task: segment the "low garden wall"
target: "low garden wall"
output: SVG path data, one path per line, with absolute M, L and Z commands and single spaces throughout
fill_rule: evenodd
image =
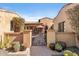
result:
M 68 47 L 69 46 L 75 46 L 76 44 L 75 37 L 75 33 L 69 32 L 56 32 L 56 37 L 57 41 L 62 41 L 66 43 Z
M 56 32 L 53 30 L 47 30 L 47 45 L 48 47 L 50 43 L 55 43 L 57 41 L 62 41 L 66 43 L 68 47 L 69 46 L 76 46 L 76 41 L 75 37 L 76 39 L 75 33 L 69 32 Z
M 32 33 L 31 35 L 31 30 L 27 30 L 23 32 L 9 32 L 4 34 L 4 38 L 9 37 L 10 38 L 12 42 L 17 41 L 18 41 L 26 47 L 28 47 L 28 49 L 31 45 L 31 39 Z
M 13 41 L 20 41 L 18 42 L 23 43 L 23 33 L 21 32 L 14 33 L 8 32 L 10 33 L 5 33 L 4 36 L 5 38 L 9 37 L 11 40 L 11 41 L 15 42 Z

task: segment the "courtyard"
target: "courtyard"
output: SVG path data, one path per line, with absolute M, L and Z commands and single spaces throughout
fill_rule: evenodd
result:
M 45 46 L 32 46 L 30 52 L 31 52 L 30 55 L 33 56 L 63 56 L 63 52 L 59 52 L 51 50 L 49 50 L 51 49 Z
M 28 6 L 32 7 L 30 6 L 31 4 L 29 4 L 27 5 L 27 4 L 21 4 L 23 6 L 23 5 L 26 5 L 27 6 L 27 11 L 23 11 L 23 10 L 21 10 L 19 11 L 19 9 L 18 9 L 18 12 L 22 11 L 21 13 L 22 13 L 22 16 L 26 13 L 27 14 L 27 12 L 30 13 L 30 12 L 28 12 L 30 10 L 34 12 L 35 11 L 36 12 L 37 11 L 37 13 L 34 14 L 33 12 L 31 16 L 34 16 L 34 17 L 32 17 L 32 20 L 29 19 L 27 20 L 26 14 L 24 18 L 17 14 L 17 13 L 14 13 L 14 12 L 9 11 L 5 9 L 0 9 L 0 14 L 1 14 L 1 20 L 0 20 L 0 56 L 4 55 L 3 56 L 78 56 L 79 55 L 79 4 L 75 4 L 75 3 L 68 3 L 68 4 L 59 4 L 59 5 L 62 5 L 61 7 L 62 7 L 61 10 L 60 7 L 57 6 L 57 9 L 55 10 L 56 13 L 58 13 L 57 15 L 55 15 L 56 17 L 53 18 L 52 17 L 48 17 L 50 14 L 56 14 L 51 12 L 51 11 L 50 14 L 47 14 L 48 16 L 46 16 L 46 12 L 48 12 L 49 13 L 50 10 L 48 11 L 48 10 L 45 12 L 45 13 L 43 13 L 45 10 L 49 8 L 50 9 L 49 7 L 51 5 L 51 8 L 52 8 L 52 5 L 55 5 L 56 6 L 55 4 L 46 4 L 45 6 L 44 4 L 41 4 L 42 6 L 40 7 L 40 4 L 39 3 L 38 4 L 32 4 L 34 8 L 35 7 L 33 11 L 32 9 L 28 9 Z M 41 15 L 44 15 L 45 17 L 43 17 L 43 16 L 39 17 L 37 15 L 39 15 L 40 16 L 40 14 L 38 12 L 40 12 L 41 11 Z M 40 7 L 40 9 L 39 8 L 37 8 L 37 5 Z M 24 7 L 21 8 L 25 10 L 25 8 Z M 59 12 L 57 12 L 58 11 L 58 7 L 60 11 Z M 38 19 L 36 19 L 36 20 L 34 19 L 33 18 L 37 18 L 38 17 Z M 8 4 L 3 4 L 3 5 L 8 5 Z M 17 7 L 15 6 L 16 7 L 16 11 L 17 11 Z M 16 4 L 19 7 L 19 5 L 18 4 Z M 1 7 L 2 4 L 0 4 Z M 10 8 L 13 8 L 10 6 Z M 56 7 L 53 7 L 53 9 Z M 44 10 L 41 10 L 41 9 L 44 9 Z M 32 20 L 35 20 L 35 21 L 32 21 Z M 48 5 L 48 7 L 46 5 Z M 43 8 L 41 8 L 43 6 Z M 29 16 L 28 18 L 30 18 Z M 29 22 L 28 20 L 30 20 Z M 45 9 L 45 8 L 47 8 Z M 12 5 L 12 4 L 11 4 Z M 64 6 L 63 6 L 64 5 Z M 36 7 L 35 6 L 36 6 Z M 46 6 L 46 7 L 45 7 Z M 63 7 L 62 7 L 63 6 Z M 13 9 L 14 10 L 14 9 Z M 52 10 L 52 9 L 51 9 Z M 38 11 L 37 11 L 38 10 Z M 20 13 L 19 13 L 20 14 Z M 63 16 L 62 16 L 63 15 Z M 37 16 L 37 17 L 36 17 Z M 37 21 L 36 21 L 37 20 Z

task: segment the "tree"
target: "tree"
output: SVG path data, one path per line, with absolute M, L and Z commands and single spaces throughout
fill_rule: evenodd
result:
M 23 18 L 17 17 L 13 17 L 12 20 L 13 24 L 13 28 L 15 32 L 19 31 L 23 31 L 24 29 L 24 22 L 25 22 Z
M 73 8 L 67 10 L 66 12 L 68 16 L 68 20 L 70 20 L 70 23 L 72 27 L 75 31 L 77 33 L 77 37 L 79 41 L 79 5 L 78 5 Z

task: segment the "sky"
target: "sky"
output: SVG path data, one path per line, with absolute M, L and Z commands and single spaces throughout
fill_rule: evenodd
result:
M 63 3 L 0 3 L 0 8 L 6 9 L 12 11 L 12 12 L 16 12 L 18 14 L 27 21 L 37 21 L 41 18 L 46 17 L 53 18 L 57 15 L 59 11 L 65 4 Z

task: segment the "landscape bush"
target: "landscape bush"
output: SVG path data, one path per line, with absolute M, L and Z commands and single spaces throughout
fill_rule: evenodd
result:
M 73 52 L 69 50 L 65 50 L 64 52 L 64 56 L 78 56 L 78 54 Z
M 6 35 L 5 37 L 4 35 L 4 39 L 2 43 L 2 48 L 9 48 L 11 44 L 12 40 L 12 38 L 8 35 Z
M 26 50 L 26 46 L 25 48 L 21 43 L 20 47 L 20 51 L 22 51 Z
M 60 52 L 64 49 L 63 48 L 61 44 L 57 42 L 55 45 L 55 50 L 59 52 Z
M 20 51 L 20 43 L 19 42 L 15 42 L 14 41 L 13 46 L 15 52 Z
M 0 49 L 2 49 L 2 42 L 0 40 Z
M 59 44 L 61 44 L 63 50 L 66 49 L 66 43 L 61 41 L 58 41 Z
M 79 48 L 75 46 L 72 46 L 68 47 L 64 50 L 68 50 L 76 53 L 79 55 Z
M 49 48 L 52 50 L 61 51 L 65 49 L 66 49 L 66 43 L 61 41 L 56 41 L 58 42 L 52 43 L 49 44 Z

